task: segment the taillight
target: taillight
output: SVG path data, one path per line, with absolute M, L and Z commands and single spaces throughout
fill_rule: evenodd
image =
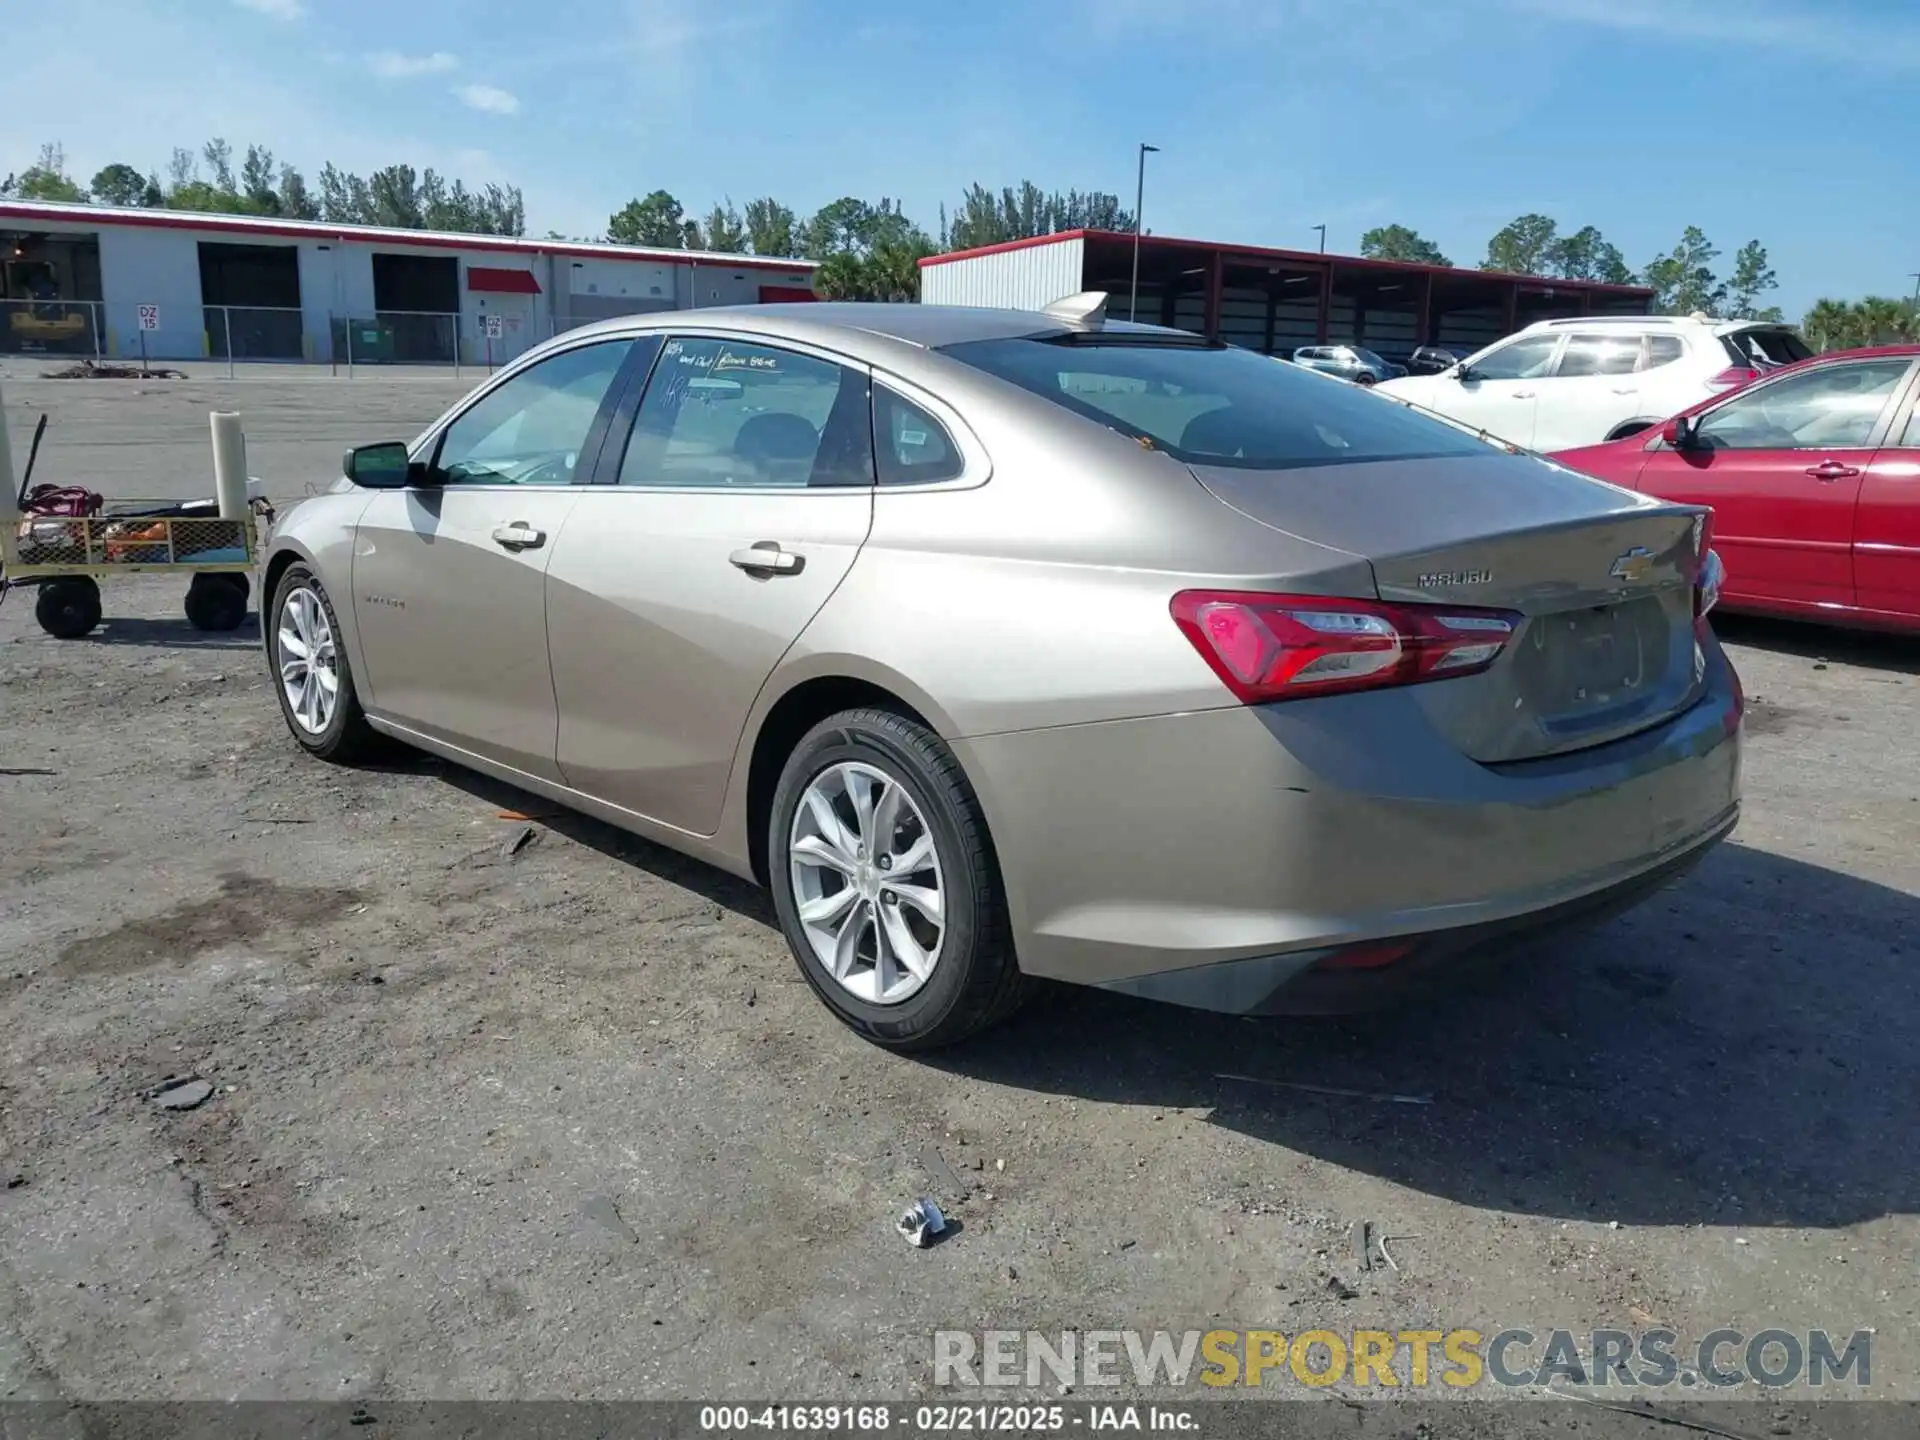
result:
M 1702 622 L 1720 598 L 1725 576 L 1724 566 L 1717 552 L 1712 547 L 1712 512 L 1696 516 L 1693 527 L 1696 561 L 1693 597 L 1695 623 Z
M 1170 607 L 1175 621 L 1236 697 L 1249 704 L 1307 696 L 1405 685 L 1480 673 L 1497 661 L 1521 618 L 1512 612 L 1467 607 L 1406 605 L 1337 597 L 1187 590 L 1174 596 Z
M 1733 366 L 1720 371 L 1706 382 L 1709 387 L 1716 390 L 1729 390 L 1743 386 L 1759 378 L 1761 373 L 1757 368 L 1743 366 Z

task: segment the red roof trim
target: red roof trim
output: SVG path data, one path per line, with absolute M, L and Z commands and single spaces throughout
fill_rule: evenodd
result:
M 685 253 L 612 244 L 586 245 L 512 237 L 413 232 L 375 227 L 329 225 L 322 222 L 255 221 L 250 217 L 150 212 L 132 208 L 48 205 L 0 200 L 0 221 L 21 220 L 100 226 L 195 230 L 332 243 L 359 243 L 438 250 L 462 250 L 599 259 L 623 259 L 686 266 L 700 266 L 812 274 L 818 262 L 752 256 Z
M 1109 233 L 1075 229 L 1041 236 L 1029 237 L 921 258 L 917 263 L 924 268 L 954 261 L 1042 246 Z
M 473 292 L 536 295 L 542 293 L 536 277 L 528 270 L 469 266 L 467 270 L 467 289 Z
M 1141 237 L 1142 250 L 1181 249 L 1218 253 L 1227 259 L 1242 258 L 1293 262 L 1310 271 L 1328 265 L 1344 270 L 1371 269 L 1400 274 L 1425 273 L 1451 278 L 1516 282 L 1529 289 L 1547 289 L 1645 296 L 1655 293 L 1648 287 L 1545 277 L 1278 248 L 1230 244 L 1154 235 Z M 924 267 L 1077 238 L 1092 242 L 1134 243 L 1133 233 L 1098 230 L 1074 230 L 948 253 L 923 259 L 918 263 Z

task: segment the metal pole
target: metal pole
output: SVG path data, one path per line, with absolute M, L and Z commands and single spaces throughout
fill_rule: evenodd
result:
M 354 378 L 353 339 L 354 321 L 350 315 L 345 323 L 348 370 L 349 378 Z
M 1319 238 L 1319 253 L 1325 253 L 1326 245 L 1326 235 L 1327 227 L 1324 223 L 1312 227 L 1318 232 Z
M 225 328 L 225 339 L 228 377 L 231 381 L 234 377 L 234 366 L 233 343 L 231 328 L 231 306 L 222 306 L 222 311 Z
M 102 306 L 99 302 L 89 303 L 89 311 L 94 349 L 94 361 L 97 366 L 102 361 L 102 333 L 104 326 Z
M 456 314 L 450 317 L 452 336 L 453 368 L 454 378 L 460 378 L 460 367 L 461 363 L 460 354 L 461 349 L 460 322 L 460 315 Z
M 1139 145 L 1136 196 L 1136 205 L 1129 312 L 1129 321 L 1137 319 L 1137 307 L 1140 251 L 1143 217 L 1144 187 L 1144 171 L 1146 155 L 1150 152 L 1158 152 L 1158 147 L 1143 142 Z
M 18 496 L 16 488 L 17 482 L 12 463 L 7 430 L 4 419 L 4 402 L 0 400 L 0 524 L 12 524 L 18 515 Z

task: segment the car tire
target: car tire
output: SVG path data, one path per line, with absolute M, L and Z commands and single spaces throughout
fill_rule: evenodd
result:
M 189 585 L 183 607 L 188 622 L 197 630 L 223 632 L 238 629 L 246 619 L 250 589 L 245 575 L 213 572 L 195 575 Z
M 1355 376 L 1354 383 L 1364 387 L 1371 387 L 1376 384 L 1376 377 L 1369 372 L 1362 372 Z
M 88 634 L 101 622 L 102 606 L 98 583 L 89 577 L 79 576 L 47 581 L 40 586 L 35 605 L 35 619 L 46 634 L 59 639 L 78 639 Z
M 788 758 L 773 794 L 767 850 L 770 885 L 779 921 L 804 978 L 827 1007 L 863 1038 L 894 1051 L 924 1051 L 955 1044 L 1009 1017 L 1032 988 L 1017 966 L 998 866 L 979 804 L 953 752 L 926 726 L 885 709 L 846 710 L 819 723 L 803 737 Z M 863 871 L 823 862 L 820 844 L 828 837 L 818 814 L 823 800 L 840 820 L 838 859 L 858 858 Z M 892 804 L 889 835 L 862 834 L 856 791 L 864 786 L 869 822 Z M 936 943 L 928 952 L 928 912 L 901 894 L 926 895 L 930 884 L 941 914 Z M 843 889 L 854 894 L 836 917 L 825 915 Z M 925 959 L 924 974 L 915 975 L 903 955 Z M 922 847 L 923 835 L 930 861 L 915 863 Z M 878 949 L 884 933 L 891 965 Z M 803 906 L 817 917 L 811 925 L 802 918 Z M 889 860 L 915 868 L 890 871 Z M 888 992 L 889 973 L 902 994 Z
M 367 722 L 357 697 L 349 662 L 339 645 L 340 629 L 335 611 L 324 588 L 309 567 L 298 562 L 287 569 L 278 582 L 263 627 L 270 677 L 289 730 L 306 751 L 328 761 L 351 763 L 376 751 L 380 738 Z M 313 675 L 320 692 L 287 678 L 289 666 L 305 662 L 298 676 Z M 326 708 L 324 675 L 333 678 L 331 709 Z M 309 659 L 317 653 L 317 666 Z
M 1606 436 L 1602 443 L 1609 443 L 1651 430 L 1657 422 L 1650 420 L 1631 420 L 1614 427 Z

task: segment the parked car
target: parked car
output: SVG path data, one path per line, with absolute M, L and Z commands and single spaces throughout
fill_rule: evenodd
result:
M 1363 347 L 1344 345 L 1298 347 L 1293 353 L 1293 363 L 1366 386 L 1407 374 L 1406 367 L 1392 364 L 1374 352 Z
M 1920 631 L 1920 345 L 1831 353 L 1775 372 L 1730 396 L 1702 403 L 1654 432 L 1554 456 L 1562 464 L 1656 497 L 1712 507 L 1714 544 L 1727 561 L 1724 601 L 1730 608 L 1854 624 Z
M 414 441 L 356 448 L 337 487 L 286 512 L 270 534 L 263 644 L 285 723 L 308 752 L 343 761 L 392 736 L 763 883 L 803 976 L 834 1014 L 876 1043 L 909 1050 L 954 1041 L 1008 1013 L 1037 976 L 1230 1012 L 1349 1009 L 1414 986 L 1455 958 L 1630 904 L 1697 860 L 1736 823 L 1742 698 L 1730 664 L 1699 617 L 1715 599 L 1702 510 L 1639 497 L 1256 354 L 1155 327 L 1105 323 L 1097 295 L 1032 313 L 910 305 L 777 305 L 626 317 L 565 332 L 485 382 Z
M 1419 346 L 1410 354 L 1406 369 L 1413 375 L 1436 375 L 1455 368 L 1467 357 L 1467 352 L 1436 345 Z
M 1789 326 L 1745 321 L 1717 321 L 1701 317 L 1593 316 L 1539 322 L 1473 355 L 1450 371 L 1387 382 L 1383 391 L 1528 448 L 1547 452 L 1635 434 L 1694 404 L 1737 387 L 1783 365 L 1807 358 L 1812 352 Z

